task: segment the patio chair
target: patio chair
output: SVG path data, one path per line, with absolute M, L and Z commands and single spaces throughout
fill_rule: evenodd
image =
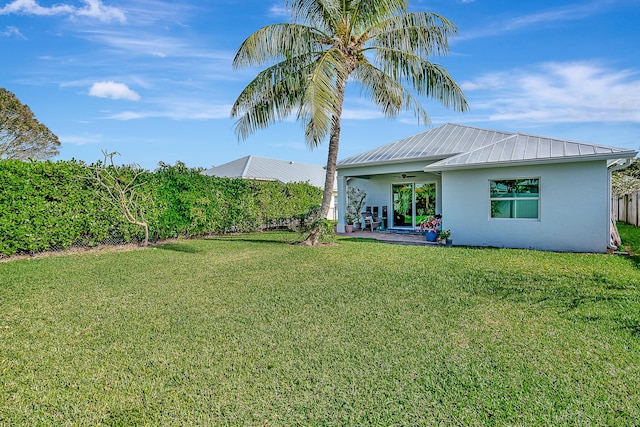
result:
M 363 229 L 365 230 L 369 229 L 372 231 L 376 230 L 377 228 L 383 224 L 383 223 L 382 219 L 376 216 L 375 216 L 370 212 L 362 212 L 361 215 L 363 222 L 364 220 L 364 225 Z

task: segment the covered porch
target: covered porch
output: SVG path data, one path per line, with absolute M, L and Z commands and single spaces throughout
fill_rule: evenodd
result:
M 338 222 L 337 229 L 338 233 L 344 233 L 347 220 L 348 192 L 349 188 L 356 188 L 365 192 L 366 196 L 361 211 L 370 212 L 373 216 L 381 218 L 383 222 L 382 229 L 402 231 L 415 231 L 420 225 L 421 221 L 433 215 L 441 213 L 441 178 L 439 174 L 424 172 L 425 161 L 411 164 L 352 168 L 339 168 L 338 173 Z

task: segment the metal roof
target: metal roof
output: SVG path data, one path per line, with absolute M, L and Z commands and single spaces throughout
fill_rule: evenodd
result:
M 516 134 L 497 142 L 462 154 L 456 155 L 432 164 L 425 167 L 425 171 L 436 171 L 446 169 L 492 166 L 504 166 L 513 164 L 534 162 L 539 163 L 595 160 L 600 159 L 613 159 L 636 156 L 637 152 L 620 148 L 569 141 L 523 134 Z
M 594 159 L 605 159 L 636 156 L 637 152 L 620 148 L 563 140 L 519 133 L 511 133 L 452 124 L 446 124 L 430 130 L 342 160 L 338 164 L 338 168 L 425 160 L 430 162 L 437 161 L 425 167 L 425 171 L 434 171 L 445 169 L 499 165 L 503 166 L 523 162 L 570 161 Z
M 325 170 L 323 166 L 254 156 L 250 155 L 204 171 L 203 174 L 213 176 L 232 178 L 237 178 L 252 179 L 266 181 L 278 181 L 283 183 L 298 182 L 307 182 L 319 188 L 324 188 L 325 178 Z
M 503 139 L 511 135 L 510 133 L 486 130 L 465 126 L 450 124 L 446 124 L 430 130 L 345 159 L 338 162 L 338 167 L 353 166 L 362 166 L 371 164 L 390 163 L 409 161 L 442 159 L 488 145 Z

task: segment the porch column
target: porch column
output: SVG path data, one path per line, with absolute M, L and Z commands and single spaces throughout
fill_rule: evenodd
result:
M 337 232 L 341 233 L 345 233 L 345 217 L 347 202 L 347 183 L 348 177 L 342 176 L 338 171 L 337 184 L 337 189 L 338 193 L 337 202 L 338 221 L 337 226 Z

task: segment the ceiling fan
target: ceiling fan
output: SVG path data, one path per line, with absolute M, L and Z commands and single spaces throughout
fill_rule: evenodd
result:
M 402 174 L 398 176 L 393 176 L 395 177 L 404 179 L 408 178 L 412 178 L 416 176 L 414 175 L 409 175 L 402 173 L 404 174 Z

